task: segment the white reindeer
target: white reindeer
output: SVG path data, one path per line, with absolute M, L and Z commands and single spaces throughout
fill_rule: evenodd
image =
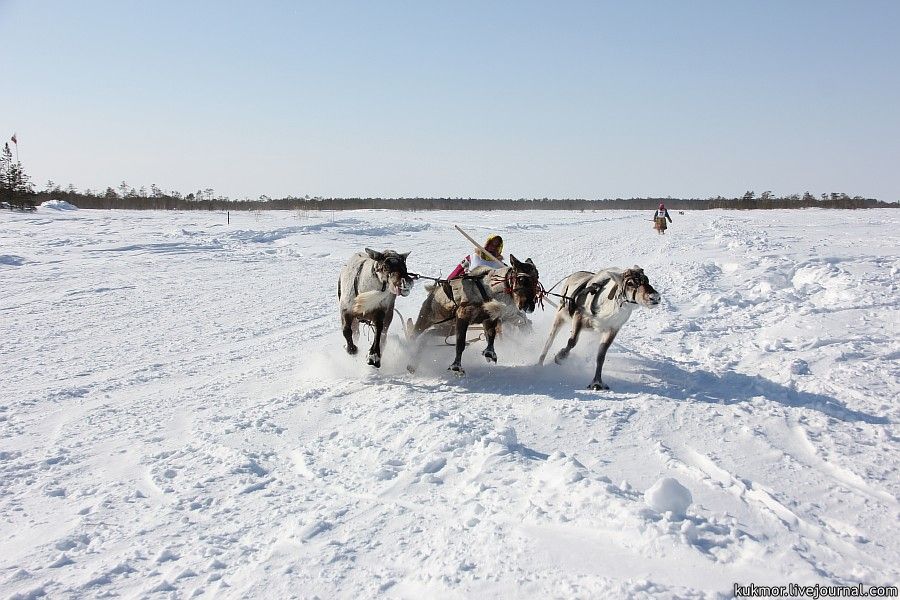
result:
M 636 266 L 625 270 L 610 268 L 596 273 L 581 271 L 572 274 L 566 279 L 562 294 L 565 298 L 558 309 L 548 338 L 539 359 L 539 365 L 543 363 L 549 349 L 559 330 L 566 321 L 572 320 L 571 334 L 566 346 L 556 354 L 554 361 L 558 364 L 565 360 L 576 344 L 582 329 L 586 327 L 600 333 L 601 341 L 596 360 L 596 368 L 594 377 L 588 388 L 594 390 L 608 390 L 608 386 L 602 380 L 602 370 L 607 351 L 620 329 L 638 306 L 653 308 L 659 304 L 660 296 L 652 286 L 641 268 Z
M 348 354 L 355 355 L 358 349 L 354 341 L 360 321 L 372 324 L 375 330 L 374 339 L 367 358 L 367 363 L 377 368 L 381 366 L 381 354 L 393 316 L 396 297 L 409 295 L 414 279 L 407 273 L 406 260 L 409 253 L 400 254 L 392 250 L 380 252 L 367 248 L 364 253 L 356 253 L 342 269 L 338 283 L 338 295 L 343 333 Z

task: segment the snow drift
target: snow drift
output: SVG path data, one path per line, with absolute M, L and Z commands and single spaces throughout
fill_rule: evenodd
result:
M 718 598 L 730 595 L 733 584 L 894 584 L 900 579 L 898 443 L 900 268 L 897 210 L 688 212 L 658 237 L 643 212 L 415 213 L 360 211 L 337 216 L 291 213 L 220 213 L 58 210 L 4 215 L 0 269 L 0 593 L 5 597 L 388 597 L 607 597 Z M 586 392 L 597 343 L 580 343 L 565 366 L 534 366 L 552 314 L 537 312 L 533 336 L 504 333 L 497 341 L 499 365 L 486 364 L 475 350 L 464 355 L 465 379 L 447 374 L 453 350 L 437 337 L 424 349 L 417 375 L 407 374 L 404 344 L 394 330 L 380 371 L 343 352 L 335 292 L 339 266 L 364 246 L 411 251 L 409 269 L 428 275 L 446 274 L 470 248 L 451 228 L 458 223 L 480 239 L 502 229 L 509 252 L 537 263 L 546 286 L 576 270 L 641 264 L 664 299 L 657 312 L 636 312 L 608 353 L 605 377 L 611 392 Z M 396 304 L 405 317 L 414 317 L 426 291 L 420 286 Z

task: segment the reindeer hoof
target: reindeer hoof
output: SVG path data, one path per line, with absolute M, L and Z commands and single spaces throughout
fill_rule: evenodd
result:
M 610 389 L 606 384 L 602 382 L 592 382 L 588 387 L 589 390 L 597 391 L 606 390 Z
M 348 344 L 345 348 L 346 348 L 347 353 L 350 355 L 354 355 L 356 354 L 358 350 L 357 346 Z
M 566 358 L 567 358 L 568 354 L 561 351 L 561 352 L 557 353 L 554 358 L 554 362 L 558 365 L 561 365 Z
M 495 351 L 491 350 L 485 350 L 481 353 L 486 359 L 490 364 L 490 362 L 497 363 L 497 355 Z
M 370 354 L 367 359 L 367 364 L 380 369 L 381 361 L 381 357 L 374 354 Z
M 453 364 L 447 369 L 457 375 L 459 377 L 465 376 L 465 372 L 459 364 Z
M 416 367 L 413 365 L 407 365 L 406 369 L 408 373 L 410 373 L 411 374 L 416 372 Z

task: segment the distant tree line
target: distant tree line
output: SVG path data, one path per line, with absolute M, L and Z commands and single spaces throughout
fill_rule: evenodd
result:
M 329 210 L 386 209 L 414 211 L 445 210 L 594 210 L 602 209 L 653 210 L 662 202 L 670 210 L 738 209 L 742 210 L 803 208 L 808 207 L 851 209 L 887 207 L 900 207 L 900 205 L 843 193 L 822 194 L 818 197 L 808 193 L 777 196 L 767 191 L 758 195 L 752 190 L 737 198 L 717 197 L 688 199 L 665 197 L 598 199 L 561 199 L 539 198 L 499 199 L 467 198 L 354 198 L 295 197 L 244 199 L 234 200 L 224 196 L 218 196 L 209 188 L 184 195 L 176 191 L 165 192 L 155 185 L 137 190 L 123 182 L 116 188 L 108 187 L 104 192 L 78 191 L 71 185 L 63 189 L 50 181 L 44 190 L 33 194 L 34 201 L 38 203 L 53 199 L 64 200 L 81 208 L 93 209 L 220 210 Z
M 201 189 L 184 195 L 177 191 L 165 191 L 155 184 L 137 189 L 123 181 L 116 187 L 108 187 L 102 191 L 87 190 L 79 191 L 71 184 L 63 188 L 50 179 L 41 191 L 36 191 L 18 161 L 13 161 L 9 146 L 5 144 L 0 160 L 0 199 L 7 208 L 23 210 L 33 209 L 36 204 L 51 200 L 63 200 L 80 208 L 94 209 L 169 210 L 328 210 L 385 209 L 413 211 L 444 210 L 594 210 L 602 209 L 653 210 L 663 201 L 670 210 L 740 209 L 779 209 L 812 207 L 846 209 L 896 207 L 900 205 L 843 193 L 822 194 L 818 197 L 808 193 L 776 197 L 770 190 L 758 194 L 750 190 L 738 198 L 723 197 L 682 199 L 676 198 L 557 199 L 545 198 L 494 199 L 472 198 L 349 198 L 297 197 L 273 198 L 263 195 L 255 199 L 233 199 L 216 194 L 212 188 Z

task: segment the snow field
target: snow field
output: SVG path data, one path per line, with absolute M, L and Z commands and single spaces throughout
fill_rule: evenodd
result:
M 898 222 L 893 211 L 687 212 L 659 237 L 643 212 L 482 213 L 362 211 L 343 213 L 233 213 L 231 226 L 217 213 L 47 210 L 31 214 L 3 214 L 0 221 L 0 590 L 4 597 L 379 597 L 729 597 L 733 582 L 772 585 L 787 583 L 894 584 L 898 581 L 898 355 Z M 439 339 L 425 348 L 416 375 L 407 374 L 401 324 L 395 320 L 381 371 L 365 366 L 366 328 L 356 358 L 343 353 L 335 288 L 340 265 L 362 247 L 411 251 L 409 269 L 429 275 L 446 274 L 469 249 L 451 226 L 458 223 L 479 238 L 499 231 L 517 259 L 533 258 L 547 287 L 575 270 L 640 264 L 664 299 L 657 311 L 636 311 L 609 352 L 604 375 L 611 392 L 588 392 L 597 340 L 585 335 L 565 365 L 534 366 L 553 314 L 536 312 L 533 336 L 505 333 L 497 342 L 499 365 L 486 364 L 475 341 L 463 355 L 464 379 L 446 373 L 453 351 Z M 425 294 L 420 282 L 397 309 L 413 319 Z

